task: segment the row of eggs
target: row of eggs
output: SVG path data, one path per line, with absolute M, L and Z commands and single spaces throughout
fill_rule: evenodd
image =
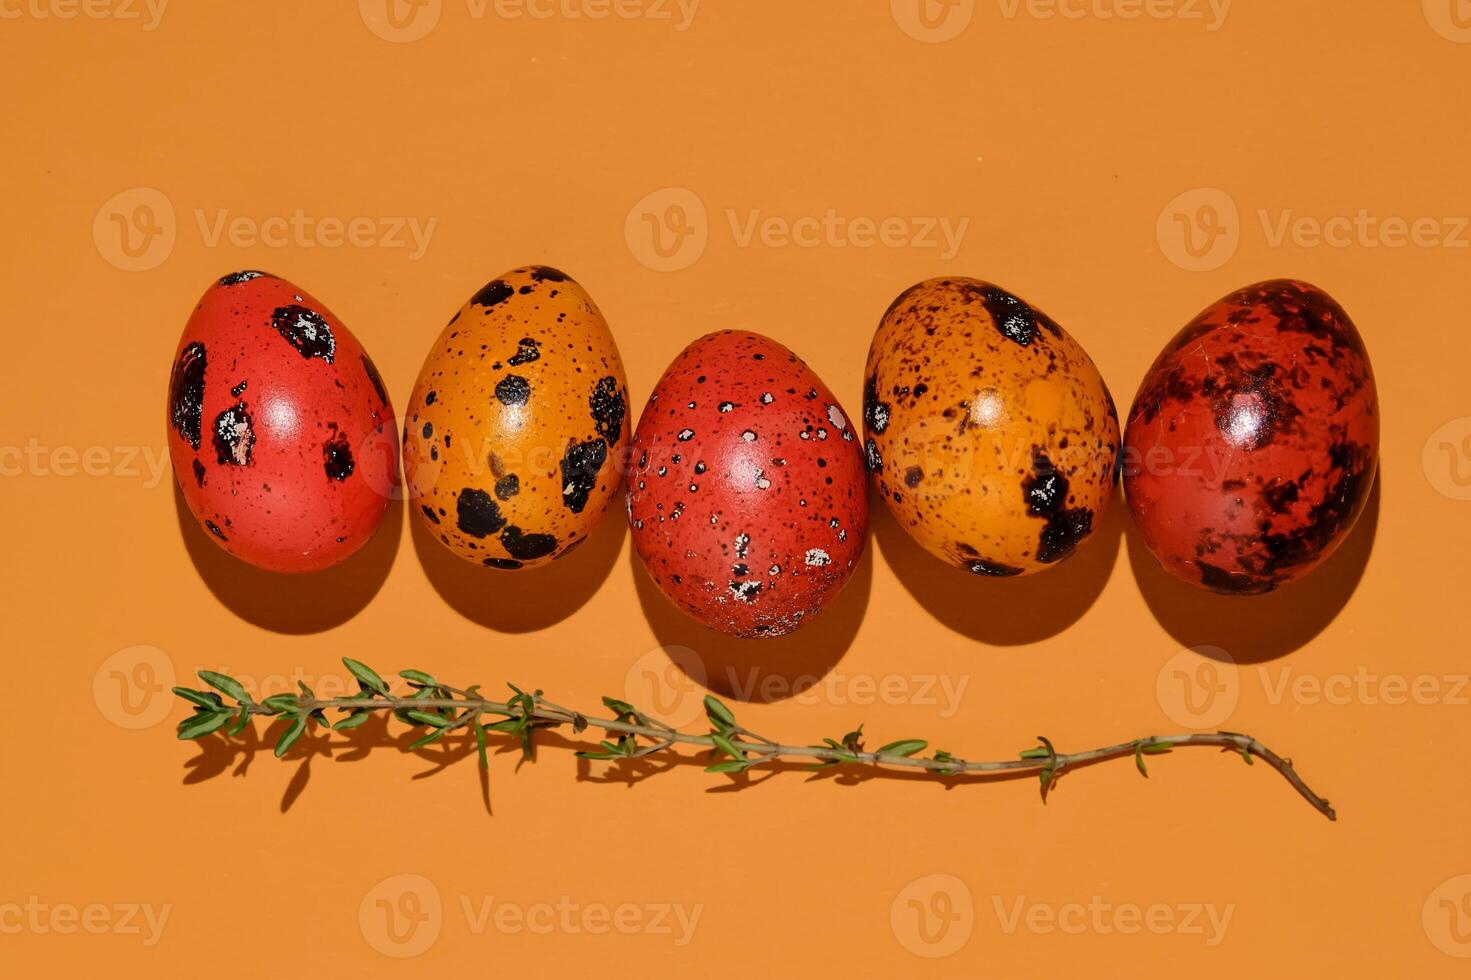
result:
M 884 313 L 869 349 L 860 422 L 848 415 L 832 392 L 794 352 L 758 333 L 728 330 L 695 339 L 663 373 L 633 431 L 625 374 L 612 333 L 588 293 L 564 272 L 529 265 L 488 282 L 456 313 L 430 349 L 399 425 L 381 375 L 355 336 L 322 304 L 288 281 L 254 270 L 225 276 L 207 290 L 185 328 L 170 376 L 169 445 L 175 474 L 192 514 L 221 547 L 248 563 L 277 572 L 311 572 L 341 562 L 372 537 L 402 482 L 417 519 L 450 551 L 490 569 L 524 569 L 567 558 L 622 493 L 636 551 L 663 593 L 708 627 L 739 636 L 784 635 L 819 613 L 847 583 L 866 545 L 870 481 L 899 524 L 930 553 L 977 576 L 1023 576 L 1065 560 L 1090 536 L 1119 479 L 1148 549 L 1176 577 L 1218 592 L 1254 595 L 1305 575 L 1337 548 L 1365 505 L 1378 458 L 1376 387 L 1362 339 L 1343 309 L 1323 291 L 1301 281 L 1277 280 L 1244 287 L 1205 309 L 1166 345 L 1143 380 L 1123 431 L 1110 392 L 1083 346 L 1044 312 L 996 285 L 963 277 L 934 278 L 905 289 Z

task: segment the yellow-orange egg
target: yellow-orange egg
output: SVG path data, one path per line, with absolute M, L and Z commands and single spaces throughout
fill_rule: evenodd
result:
M 980 575 L 1007 576 L 1035 572 L 1067 557 L 1088 536 L 1113 494 L 1120 433 L 1115 405 L 1095 365 L 1080 345 L 1051 318 L 996 285 L 960 276 L 925 280 L 905 291 L 889 307 L 876 332 L 868 355 L 864 407 L 867 466 L 887 506 L 904 529 L 932 554 Z
M 614 339 L 599 310 L 584 290 L 563 272 L 542 265 L 519 268 L 487 283 L 456 313 L 425 360 L 405 414 L 404 471 L 417 517 L 440 542 L 465 559 L 498 569 L 541 565 L 565 555 L 585 539 L 622 485 L 621 455 L 629 442 L 626 379 Z

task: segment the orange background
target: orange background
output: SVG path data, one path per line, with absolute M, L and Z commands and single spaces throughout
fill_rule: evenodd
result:
M 651 16 L 531 18 L 445 0 L 389 41 L 381 4 L 173 0 L 155 26 L 113 17 L 56 18 L 66 0 L 5 0 L 0 39 L 6 357 L 0 363 L 6 674 L 0 862 L 0 970 L 257 976 L 513 969 L 878 975 L 1195 975 L 1454 976 L 1471 950 L 1471 783 L 1465 616 L 1468 571 L 1467 239 L 1465 106 L 1471 47 L 1449 3 L 1235 2 L 1218 28 L 1204 3 L 1165 5 L 1206 17 L 1104 17 L 1130 1 L 1071 3 L 1078 19 L 997 0 L 932 7 L 927 31 L 910 1 L 704 0 L 688 27 Z M 171 477 L 145 471 L 164 455 L 164 395 L 173 347 L 198 294 L 225 271 L 263 266 L 328 302 L 373 354 L 400 409 L 439 326 L 487 278 L 526 262 L 549 262 L 577 276 L 603 309 L 624 352 L 635 406 L 688 339 L 721 326 L 756 328 L 795 348 L 856 412 L 869 333 L 893 296 L 916 279 L 949 272 L 993 279 L 1047 310 L 1086 345 L 1123 407 L 1156 351 L 1197 310 L 1236 286 L 1290 274 L 1324 286 L 1354 315 L 1375 360 L 1384 418 L 1380 487 L 1348 544 L 1307 582 L 1260 600 L 1219 599 L 1166 580 L 1116 507 L 1092 542 L 1064 567 L 1022 581 L 975 581 L 928 558 L 878 509 L 871 556 L 824 618 L 782 642 L 732 643 L 681 619 L 641 574 L 617 513 L 574 561 L 524 577 L 477 572 L 410 528 L 403 507 L 352 563 L 314 579 L 281 581 L 234 564 L 177 513 Z M 494 688 L 508 679 L 588 709 L 606 692 L 688 715 L 704 688 L 668 683 L 671 645 L 691 649 L 717 690 L 755 670 L 773 686 L 738 712 L 757 731 L 805 742 L 866 722 L 872 743 L 912 735 L 970 757 L 1008 757 L 1044 733 L 1067 750 L 1182 729 L 1186 680 L 1226 704 L 1221 726 L 1254 734 L 1288 756 L 1341 813 L 1329 824 L 1266 767 L 1201 749 L 1153 759 L 1147 782 L 1126 759 L 1067 774 L 1044 807 L 1033 778 L 945 786 L 901 777 L 814 781 L 790 772 L 737 785 L 692 765 L 649 765 L 634 780 L 549 742 L 534 766 L 494 757 L 486 805 L 472 755 L 306 739 L 281 763 L 267 749 L 176 743 L 166 683 L 204 667 L 341 688 L 340 655 Z M 764 215 L 970 219 L 958 255 L 923 246 L 741 243 L 731 229 L 757 208 Z M 208 239 L 219 211 L 254 223 L 300 210 L 313 217 L 437 219 L 425 254 L 294 236 L 282 248 Z M 703 205 L 704 253 L 675 271 L 654 270 L 636 203 L 667 187 Z M 1316 221 L 1362 211 L 1379 219 L 1433 219 L 1426 240 L 1397 247 L 1361 229 L 1335 245 L 1272 235 L 1284 214 Z M 636 906 L 643 931 L 508 925 L 562 899 L 580 911 Z M 1088 904 L 1174 917 L 1164 935 L 1097 924 Z M 700 911 L 691 937 L 653 928 L 657 905 Z M 144 919 L 112 910 L 133 902 L 170 913 L 153 945 Z M 96 904 L 100 934 L 65 930 L 67 912 Z M 1198 644 L 1224 648 L 1235 664 L 1184 653 Z M 824 678 L 813 693 L 783 697 L 803 674 Z M 1217 936 L 1194 903 L 1231 917 Z M 674 221 L 666 193 L 642 212 Z M 26 903 L 51 910 L 21 924 Z

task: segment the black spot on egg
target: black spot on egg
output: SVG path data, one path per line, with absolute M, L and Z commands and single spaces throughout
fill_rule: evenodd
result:
M 328 479 L 337 482 L 345 481 L 354 471 L 354 461 L 346 434 L 340 432 L 323 444 L 324 469 Z
M 253 421 L 243 401 L 216 416 L 213 432 L 213 443 L 218 463 L 222 465 L 249 465 L 256 438 L 253 428 Z
M 535 361 L 540 358 L 540 343 L 533 338 L 523 337 L 518 343 L 518 350 L 506 360 L 509 366 L 517 366 Z
M 319 313 L 304 306 L 292 304 L 276 308 L 273 312 L 271 320 L 272 327 L 284 338 L 306 359 L 319 358 L 330 364 L 335 358 L 335 339 L 328 323 Z
M 171 373 L 170 386 L 170 418 L 173 428 L 196 450 L 200 448 L 205 375 L 207 363 L 207 353 L 204 344 L 196 341 L 190 344 L 181 352 Z
M 1039 562 L 1052 563 L 1067 557 L 1092 530 L 1093 512 L 1086 508 L 1066 508 L 1070 481 L 1054 465 L 1041 447 L 1034 447 L 1032 472 L 1022 481 L 1022 490 L 1029 514 L 1044 519 L 1045 523 L 1040 535 L 1036 556 Z
M 275 278 L 268 273 L 254 270 L 242 270 L 226 275 L 218 280 L 218 285 L 224 287 L 235 286 L 254 279 L 265 277 Z
M 496 501 L 486 492 L 477 488 L 463 488 L 457 498 L 457 527 L 464 533 L 476 538 L 484 538 L 494 534 L 506 525 L 506 520 L 501 513 Z
M 519 477 L 515 474 L 507 474 L 496 481 L 494 488 L 495 495 L 502 501 L 506 501 L 519 494 Z
M 882 434 L 888 429 L 891 413 L 891 405 L 881 400 L 877 390 L 877 374 L 871 375 L 865 387 L 863 403 L 865 423 L 870 430 L 877 434 Z
M 536 281 L 540 282 L 544 281 L 559 282 L 567 281 L 569 277 L 564 273 L 557 269 L 547 266 L 533 266 L 531 273 L 531 278 Z
M 379 400 L 386 406 L 389 402 L 389 398 L 383 378 L 370 357 L 364 352 L 362 359 L 365 372 Z
M 503 280 L 496 279 L 483 286 L 471 299 L 472 304 L 488 308 L 495 306 L 514 295 L 514 291 L 510 285 Z
M 620 389 L 616 377 L 606 376 L 600 379 L 589 399 L 589 404 L 596 431 L 606 440 L 609 446 L 616 446 L 621 435 L 621 429 L 627 409 L 624 394 Z
M 193 473 L 198 487 L 204 487 L 206 479 L 206 473 L 205 468 L 198 458 L 191 460 Z
M 883 460 L 875 441 L 870 438 L 865 442 L 865 464 L 869 473 L 877 473 L 881 471 L 883 467 Z
M 505 527 L 500 536 L 501 543 L 514 558 L 524 561 L 543 557 L 553 552 L 558 544 L 554 535 L 538 533 L 525 533 L 517 525 L 510 525 Z
M 597 483 L 597 476 L 607 458 L 607 444 L 601 439 L 569 445 L 560 464 L 563 483 L 563 504 L 574 513 L 581 513 Z
M 1006 338 L 1022 346 L 1029 346 L 1037 336 L 1039 326 L 1046 329 L 1055 336 L 1060 335 L 1060 327 L 1045 314 L 1036 310 L 1017 297 L 998 287 L 987 285 L 982 290 L 982 300 L 998 331 Z
M 514 407 L 526 404 L 529 399 L 531 389 L 528 381 L 523 377 L 516 375 L 508 375 L 495 386 L 495 395 L 500 402 L 508 407 Z
M 421 511 L 430 522 L 437 525 L 441 523 L 439 518 L 431 506 L 426 504 L 421 506 Z
M 481 560 L 484 566 L 500 569 L 511 570 L 518 569 L 523 567 L 523 563 L 512 559 L 507 559 L 496 557 L 486 557 Z

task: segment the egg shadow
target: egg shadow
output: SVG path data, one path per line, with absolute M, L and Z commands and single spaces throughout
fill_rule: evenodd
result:
M 1239 596 L 1214 593 L 1176 579 L 1160 566 L 1130 521 L 1126 548 L 1139 588 L 1156 620 L 1182 647 L 1213 646 L 1225 650 L 1236 663 L 1260 663 L 1280 658 L 1306 645 L 1332 621 L 1352 596 L 1367 566 L 1376 535 L 1381 493 L 1382 468 L 1374 483 L 1364 509 L 1345 541 L 1323 564 L 1302 579 L 1260 596 Z
M 934 557 L 909 536 L 877 496 L 872 499 L 871 511 L 874 536 L 890 569 L 916 601 L 939 622 L 963 636 L 991 645 L 1010 646 L 1034 643 L 1058 634 L 1082 617 L 1105 587 L 1116 562 L 1126 514 L 1117 493 L 1100 516 L 1095 530 L 1069 558 L 1046 570 L 1022 576 L 1002 578 L 975 575 Z
M 775 703 L 802 693 L 830 673 L 855 640 L 868 606 L 872 577 L 872 547 L 867 547 L 846 586 L 822 613 L 794 632 L 780 637 L 738 638 L 708 628 L 693 620 L 665 596 L 644 568 L 634 548 L 630 549 L 637 594 L 645 617 L 661 646 L 687 647 L 697 656 L 706 676 L 690 678 L 721 696 L 744 702 Z M 684 665 L 671 661 L 682 672 Z
M 626 524 L 615 503 L 580 546 L 565 557 L 541 567 L 510 570 L 483 567 L 458 556 L 441 543 L 417 516 L 410 516 L 411 536 L 418 559 L 432 585 L 456 612 L 479 625 L 504 633 L 524 633 L 543 629 L 564 620 L 584 605 L 601 586 L 617 559 L 626 533 Z
M 402 534 L 404 507 L 400 500 L 391 500 L 379 529 L 363 547 L 341 563 L 329 569 L 301 574 L 276 573 L 260 569 L 234 557 L 215 544 L 193 516 L 177 484 L 173 485 L 176 515 L 184 545 L 197 571 L 216 598 L 239 617 L 260 627 L 284 634 L 307 634 L 325 631 L 348 621 L 370 602 L 385 581 L 397 553 Z

